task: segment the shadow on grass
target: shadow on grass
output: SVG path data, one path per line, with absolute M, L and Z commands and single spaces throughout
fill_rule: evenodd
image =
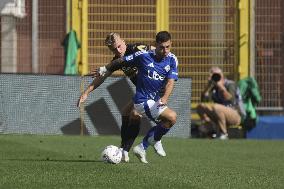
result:
M 67 160 L 53 159 L 49 158 L 41 159 L 18 159 L 20 158 L 16 159 L 12 159 L 11 158 L 7 159 L 2 159 L 0 160 L 15 161 L 19 161 L 36 162 L 36 161 L 40 162 L 44 161 L 55 162 L 80 162 L 84 163 L 89 162 L 104 162 L 101 160 L 75 160 L 77 159 L 73 160 Z

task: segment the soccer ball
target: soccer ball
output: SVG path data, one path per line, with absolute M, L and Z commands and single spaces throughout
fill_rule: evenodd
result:
M 102 153 L 101 156 L 103 161 L 109 163 L 113 164 L 117 164 L 120 163 L 120 162 L 122 158 L 122 153 L 121 148 L 120 150 L 117 146 L 111 145 L 110 145 L 106 147 L 105 148 Z

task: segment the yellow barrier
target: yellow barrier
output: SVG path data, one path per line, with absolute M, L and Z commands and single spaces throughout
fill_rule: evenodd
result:
M 156 7 L 156 30 L 157 32 L 165 30 L 168 31 L 169 29 L 169 0 L 157 0 Z
M 249 7 L 250 1 L 246 0 L 240 0 L 239 2 L 240 22 L 239 26 L 240 30 L 239 43 L 240 48 L 239 51 L 240 54 L 239 59 L 239 67 L 240 79 L 242 79 L 248 76 L 249 74 L 249 59 L 250 51 L 249 40 L 250 28 L 249 24 L 250 16 L 249 11 L 250 13 L 250 9 Z

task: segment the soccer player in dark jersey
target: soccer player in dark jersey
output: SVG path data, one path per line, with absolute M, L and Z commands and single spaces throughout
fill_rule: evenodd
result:
M 123 156 L 122 160 L 128 163 L 129 159 L 128 153 L 139 133 L 140 127 L 141 117 L 137 116 L 130 119 L 129 115 L 133 108 L 133 103 L 131 100 L 123 109 L 122 115 L 121 136 L 121 147 L 123 150 Z M 151 49 L 151 46 L 148 46 L 141 43 L 127 44 L 125 42 L 119 35 L 118 33 L 111 33 L 107 35 L 105 40 L 105 44 L 115 56 L 114 56 L 113 60 L 120 58 L 124 56 L 129 55 L 142 50 L 146 51 Z M 107 77 L 111 75 L 112 72 L 106 71 L 102 77 L 102 75 L 95 78 L 93 81 L 84 92 L 81 96 L 78 102 L 78 105 L 85 101 L 89 93 L 94 90 L 102 84 Z M 125 65 L 120 68 L 124 73 L 132 82 L 136 87 L 137 79 L 137 66 L 129 66 Z M 167 156 L 163 148 L 161 141 L 158 141 L 154 146 L 157 153 L 161 156 Z
M 146 159 L 146 151 L 149 145 L 155 145 L 170 129 L 176 122 L 177 116 L 176 112 L 167 106 L 168 99 L 171 94 L 174 87 L 174 83 L 178 78 L 178 61 L 176 56 L 170 52 L 171 46 L 171 36 L 169 32 L 165 31 L 161 31 L 156 36 L 156 49 L 148 51 L 140 51 L 133 54 L 116 59 L 107 65 L 98 69 L 98 74 L 102 75 L 107 71 L 105 70 L 112 72 L 124 66 L 136 66 L 138 70 L 135 96 L 133 97 L 134 107 L 134 111 L 132 111 L 131 116 L 136 117 L 143 115 L 147 116 L 150 120 L 154 121 L 157 125 L 151 128 L 140 144 L 134 147 L 134 153 L 139 158 L 142 163 L 148 163 Z M 164 86 L 165 88 L 164 94 L 160 97 L 160 91 Z

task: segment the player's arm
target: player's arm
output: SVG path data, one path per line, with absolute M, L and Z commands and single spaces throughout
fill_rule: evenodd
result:
M 136 64 L 135 60 L 137 60 L 139 56 L 146 52 L 147 51 L 140 51 L 133 54 L 116 59 L 112 61 L 108 64 L 106 66 L 100 67 L 100 68 L 96 70 L 95 76 L 102 76 L 107 72 L 111 72 L 111 73 L 117 70 L 122 68 L 123 66 L 131 64 Z
M 114 60 L 105 66 L 106 70 L 110 72 L 113 72 L 122 68 L 122 67 L 125 63 L 124 62 L 124 57 L 120 58 Z
M 167 77 L 167 82 L 165 86 L 164 93 L 164 94 L 161 98 L 161 103 L 166 104 L 167 104 L 169 96 L 170 96 L 173 90 L 174 86 L 174 82 L 178 80 L 178 61 L 176 57 L 175 56 L 171 63 L 170 67 L 169 74 Z
M 175 79 L 168 79 L 166 84 L 165 87 L 164 94 L 161 98 L 161 100 L 160 98 L 162 104 L 167 104 L 168 100 L 168 99 L 170 96 L 173 90 L 174 86 Z
M 100 67 L 96 70 L 94 72 L 94 76 L 97 77 L 104 76 L 107 72 L 110 75 L 115 71 L 119 69 L 121 69 L 124 64 L 124 61 L 123 56 L 122 58 L 118 58 L 112 61 L 108 64 L 106 66 Z
M 81 103 L 83 103 L 87 98 L 90 92 L 91 92 L 97 88 L 104 82 L 107 77 L 111 75 L 111 72 L 106 72 L 103 76 L 99 76 L 95 78 L 92 82 L 82 94 L 79 99 L 77 103 L 77 106 L 80 107 Z

